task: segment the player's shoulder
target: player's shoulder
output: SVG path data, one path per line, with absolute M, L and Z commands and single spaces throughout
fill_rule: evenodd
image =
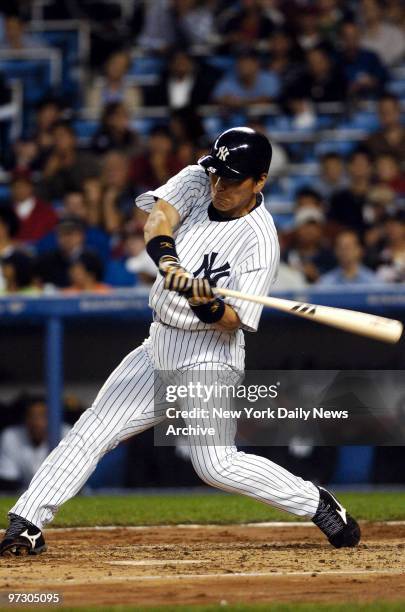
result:
M 183 176 L 186 180 L 187 179 L 203 186 L 207 186 L 209 183 L 209 179 L 205 171 L 202 167 L 197 164 L 193 164 L 187 166 L 181 170 L 179 174 Z
M 250 226 L 253 230 L 256 235 L 261 237 L 268 238 L 278 241 L 277 232 L 272 215 L 265 206 L 265 202 L 262 195 L 262 200 L 261 205 L 256 208 L 251 215 L 248 215 L 247 218 Z

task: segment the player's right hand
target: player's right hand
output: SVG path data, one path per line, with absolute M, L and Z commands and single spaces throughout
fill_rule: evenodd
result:
M 159 271 L 164 277 L 164 289 L 176 291 L 182 293 L 186 293 L 191 290 L 193 279 L 193 275 L 186 271 L 181 265 L 179 259 L 172 257 L 162 257 L 159 263 Z

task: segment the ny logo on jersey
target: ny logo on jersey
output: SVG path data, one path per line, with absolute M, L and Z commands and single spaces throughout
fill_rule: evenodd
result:
M 217 157 L 222 161 L 225 161 L 227 157 L 230 153 L 227 147 L 225 146 L 221 146 L 218 151 L 217 153 Z
M 202 264 L 199 269 L 193 272 L 194 277 L 198 277 L 202 273 L 203 278 L 206 278 L 212 282 L 216 284 L 220 278 L 230 276 L 230 264 L 227 262 L 223 265 L 217 268 L 214 268 L 215 261 L 219 253 L 213 252 L 213 253 L 204 255 Z

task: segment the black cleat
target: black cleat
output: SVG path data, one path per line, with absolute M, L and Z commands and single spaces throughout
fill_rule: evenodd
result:
M 327 537 L 329 541 L 335 548 L 348 547 L 354 547 L 359 543 L 361 535 L 359 524 L 346 512 L 346 510 L 331 493 L 322 487 L 318 487 L 320 494 L 320 499 L 318 508 L 316 513 L 312 520 L 321 530 Z
M 25 519 L 15 514 L 10 514 L 10 524 L 4 535 L 4 537 L 0 544 L 0 556 L 19 556 L 36 555 L 46 551 L 46 544 L 41 530 Z

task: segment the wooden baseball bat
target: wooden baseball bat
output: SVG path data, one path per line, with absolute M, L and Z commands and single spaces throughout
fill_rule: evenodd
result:
M 353 333 L 393 344 L 398 342 L 402 334 L 403 326 L 400 321 L 371 314 L 327 306 L 310 304 L 279 298 L 247 294 L 234 290 L 218 287 L 213 290 L 218 294 L 225 297 L 231 297 L 256 303 L 327 325 Z

